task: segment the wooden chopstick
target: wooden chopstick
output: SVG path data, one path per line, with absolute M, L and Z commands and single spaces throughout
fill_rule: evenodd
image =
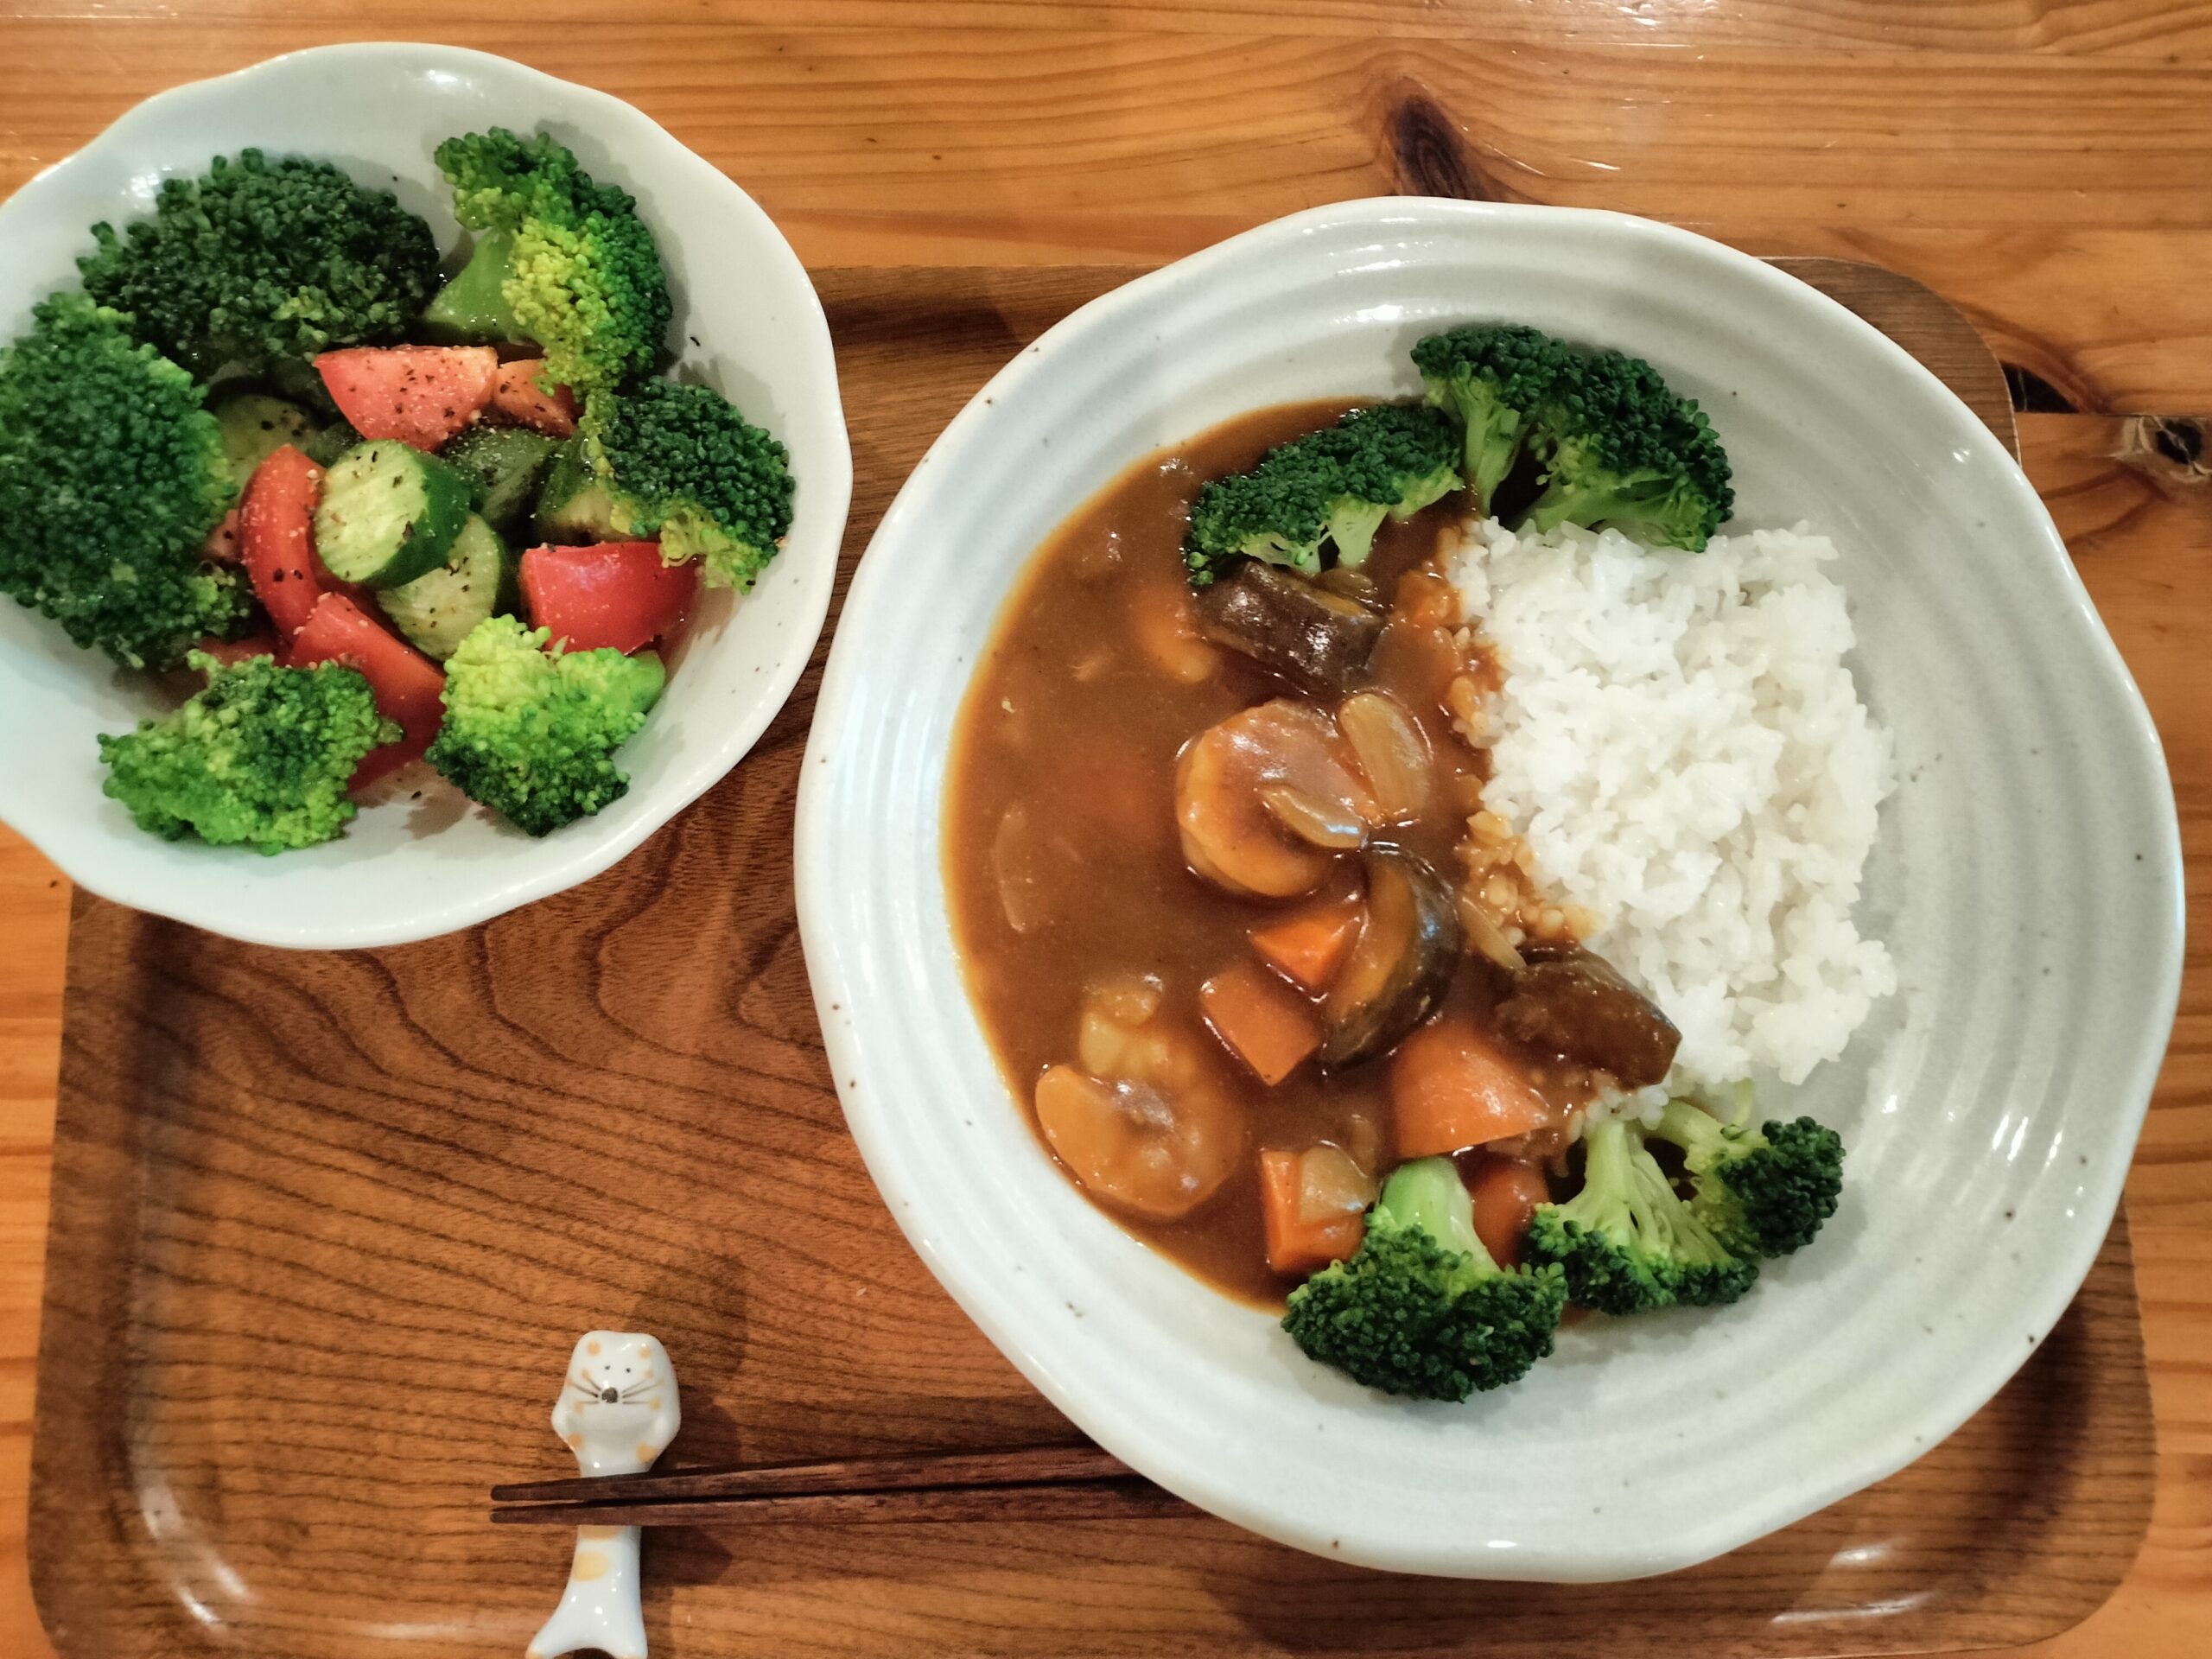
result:
M 998 1452 L 905 1455 L 801 1464 L 696 1470 L 626 1476 L 575 1478 L 496 1486 L 490 1494 L 495 1503 L 549 1503 L 671 1502 L 901 1491 L 953 1488 L 986 1488 L 1131 1479 L 1135 1471 L 1094 1445 L 1028 1448 Z
M 830 1524 L 900 1524 L 991 1522 L 1029 1522 L 1128 1519 L 1196 1513 L 1185 1502 L 1137 1477 L 1116 1480 L 1086 1480 L 1066 1484 L 943 1487 L 669 1501 L 548 1503 L 497 1508 L 490 1513 L 494 1523 L 545 1526 L 696 1526 Z

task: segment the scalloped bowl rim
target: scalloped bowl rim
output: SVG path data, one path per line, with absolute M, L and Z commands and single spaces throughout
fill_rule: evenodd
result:
M 1923 363 L 1824 294 L 1749 256 L 1670 226 L 1586 210 L 1395 198 L 1327 205 L 1266 225 L 1142 276 L 1079 308 L 1016 355 L 962 409 L 914 470 L 876 532 L 851 585 L 820 695 L 800 790 L 797 855 L 801 930 L 835 1081 L 857 1144 L 893 1214 L 931 1271 L 1007 1358 L 1082 1429 L 1153 1480 L 1239 1526 L 1319 1554 L 1381 1567 L 1465 1577 L 1576 1581 L 1621 1580 L 1686 1567 L 1759 1538 L 1897 1471 L 1978 1410 L 2016 1370 L 2069 1305 L 2099 1250 L 2120 1192 L 2178 995 L 2182 936 L 2179 832 L 2157 733 L 2038 497 L 1996 437 Z M 963 983 L 911 983 L 857 899 L 839 907 L 853 876 L 828 856 L 849 760 L 842 752 L 872 671 L 871 642 L 901 625 L 899 549 L 919 535 L 1021 389 L 1180 292 L 1206 284 L 1261 251 L 1295 261 L 1301 239 L 1361 230 L 1417 236 L 1424 225 L 1477 228 L 1491 238 L 1557 228 L 1710 262 L 1773 292 L 1908 384 L 1966 461 L 1996 467 L 2011 511 L 2034 543 L 2018 551 L 2056 578 L 2057 607 L 2085 646 L 2079 664 L 2125 711 L 2111 741 L 2126 756 L 2152 844 L 2143 874 L 2154 925 L 2139 943 L 2145 962 L 2139 1046 L 2120 1074 L 2101 1078 L 2107 1114 L 2097 1164 L 2079 1188 L 2081 1219 L 2043 1278 L 2007 1317 L 2030 1332 L 2025 1347 L 1986 1348 L 1948 1376 L 1949 1389 L 1901 1421 L 1870 1431 L 1829 1468 L 1786 1470 L 1765 1495 L 1653 1541 L 1514 1549 L 1512 1541 L 1423 1539 L 1399 1517 L 1326 1518 L 1275 1493 L 1258 1497 L 1211 1450 L 1166 1446 L 1109 1356 L 1016 1294 L 1022 1267 L 989 1261 L 953 1200 L 918 1179 L 899 1137 L 917 1115 L 953 1138 L 952 1112 L 1020 1111 L 1001 1084 L 971 1106 L 916 1102 L 917 1084 L 862 1021 L 899 1000 L 921 995 L 966 1038 L 976 1020 Z M 1105 480 L 1096 476 L 1072 491 L 1067 512 Z M 934 927 L 943 900 L 934 893 L 918 927 Z M 1036 1179 L 1066 1184 L 1039 1154 Z

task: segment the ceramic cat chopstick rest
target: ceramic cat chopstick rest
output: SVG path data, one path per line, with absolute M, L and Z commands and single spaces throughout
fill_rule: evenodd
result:
M 595 1331 L 577 1340 L 551 1421 L 555 1431 L 575 1454 L 580 1471 L 588 1477 L 646 1471 L 674 1437 L 682 1420 L 677 1383 L 667 1354 L 658 1339 L 645 1333 Z M 617 1659 L 645 1659 L 646 1645 L 640 1603 L 640 1529 L 634 1527 L 580 1526 L 569 1577 L 559 1606 L 530 1643 L 526 1659 L 550 1659 L 582 1649 L 600 1649 Z

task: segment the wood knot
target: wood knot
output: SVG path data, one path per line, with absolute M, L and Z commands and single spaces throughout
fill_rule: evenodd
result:
M 2167 484 L 2201 488 L 2212 481 L 2212 462 L 2206 454 L 2206 422 L 2200 417 L 2142 415 L 2128 418 L 2123 424 L 2117 459 Z
M 1391 104 L 1387 118 L 1387 132 L 1397 194 L 1444 197 L 1471 200 L 1515 200 L 1475 162 L 1462 130 L 1447 111 L 1423 90 L 1403 91 Z

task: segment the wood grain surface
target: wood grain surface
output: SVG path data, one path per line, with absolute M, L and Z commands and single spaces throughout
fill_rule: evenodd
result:
M 957 1313 L 903 1244 L 861 1170 L 824 1075 L 792 918 L 786 834 L 813 673 L 750 760 L 703 801 L 606 877 L 478 930 L 398 950 L 313 956 L 243 947 L 82 898 L 73 933 L 33 1495 L 35 1586 L 60 1653 L 115 1659 L 202 1651 L 440 1659 L 518 1646 L 543 1612 L 542 1536 L 483 1524 L 485 1488 L 558 1462 L 538 1405 L 578 1328 L 651 1328 L 678 1355 L 689 1409 L 671 1459 L 702 1465 L 1067 1443 L 1073 1433 Z M 1959 1649 L 2048 1635 L 2088 1613 L 2127 1570 L 2148 1521 L 2153 1452 L 2124 1224 L 2067 1319 L 1998 1401 L 1910 1471 L 1776 1537 L 1687 1574 L 1610 1588 L 1464 1586 L 1368 1574 L 1298 1555 L 1126 1488 L 968 1502 L 951 1525 L 883 1525 L 874 1500 L 779 1500 L 781 1526 L 657 1536 L 647 1618 L 662 1654 L 857 1654 L 942 1645 L 973 1653 L 1341 1653 L 1386 1640 L 1398 1652 L 1545 1653 L 1631 1636 L 1638 1650 L 1779 1655 Z M 860 461 L 848 569 L 905 473 L 970 390 L 1028 339 L 1126 267 L 820 270 Z M 1813 260 L 1797 268 L 1897 334 L 2010 438 L 2003 375 L 1967 323 L 1915 285 L 1873 269 Z M 397 1625 L 389 1539 L 413 1540 Z
M 1060 5 L 826 0 L 805 6 L 642 1 L 609 14 L 577 0 L 541 0 L 524 15 L 487 0 L 0 0 L 0 194 L 68 153 L 132 103 L 162 86 L 327 38 L 435 38 L 483 46 L 627 96 L 753 189 L 812 264 L 1042 263 L 1166 257 L 1310 201 L 1410 186 L 1482 189 L 1671 216 L 1759 252 L 1829 252 L 1877 260 L 1923 278 L 1966 309 L 2024 376 L 2025 459 L 2154 710 L 2173 766 L 2196 911 L 2212 896 L 2212 665 L 2202 646 L 2212 590 L 2212 514 L 2190 416 L 2212 411 L 2212 286 L 2202 282 L 2212 114 L 2212 10 L 2184 0 L 1234 0 Z M 2159 1440 L 2159 1488 L 2148 1542 L 2117 1597 L 2044 1656 L 2199 1654 L 2212 1647 L 2212 977 L 2202 929 L 2193 931 L 2180 1020 L 2129 1190 Z M 45 1653 L 24 1578 L 23 1512 L 67 893 L 49 868 L 0 830 L 0 1654 Z M 989 1582 L 998 1565 L 981 1554 L 944 1577 Z

